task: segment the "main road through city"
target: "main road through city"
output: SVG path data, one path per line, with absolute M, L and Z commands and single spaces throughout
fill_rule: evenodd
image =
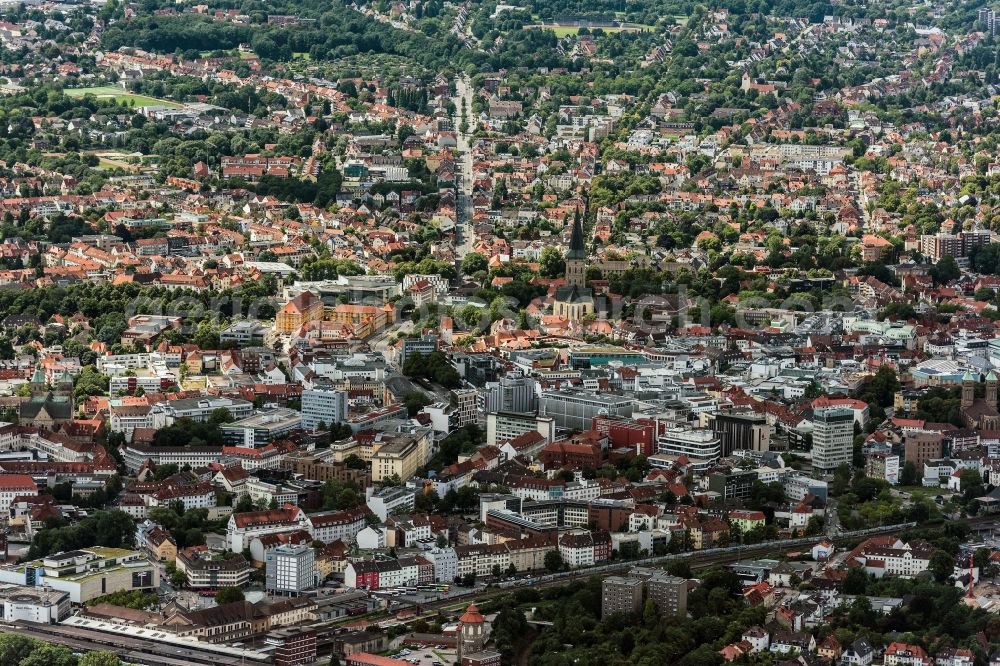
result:
M 472 90 L 470 78 L 464 74 L 457 77 L 455 81 L 456 94 L 453 98 L 455 109 L 453 123 L 457 136 L 457 147 L 459 158 L 457 172 L 456 223 L 455 238 L 456 252 L 459 260 L 472 251 L 475 243 L 472 214 L 473 164 L 471 149 L 471 131 L 475 125 L 472 119 Z M 463 125 L 463 110 L 465 123 Z

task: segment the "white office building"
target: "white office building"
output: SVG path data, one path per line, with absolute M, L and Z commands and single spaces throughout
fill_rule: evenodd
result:
M 224 444 L 237 447 L 252 448 L 262 447 L 275 440 L 286 436 L 290 433 L 302 427 L 302 416 L 298 411 L 271 405 L 254 414 L 220 426 Z
M 839 465 L 852 463 L 854 428 L 854 414 L 850 409 L 838 407 L 814 409 L 812 459 L 814 470 L 825 473 L 832 473 Z
M 657 440 L 658 455 L 654 457 L 670 460 L 674 460 L 682 456 L 686 456 L 696 471 L 703 472 L 712 466 L 721 456 L 722 446 L 720 437 L 712 430 L 675 427 L 666 430 Z
M 316 574 L 314 550 L 310 545 L 304 544 L 294 545 L 286 544 L 273 549 L 266 554 L 266 590 L 271 593 L 297 595 L 306 590 L 316 586 Z
M 302 426 L 307 429 L 314 430 L 321 422 L 327 426 L 347 421 L 348 415 L 348 394 L 344 391 L 336 389 L 329 380 L 315 382 L 312 387 L 303 390 L 301 398 L 302 420 Z
M 556 421 L 551 417 L 537 416 L 533 413 L 503 412 L 487 413 L 487 444 L 495 446 L 529 432 L 536 431 L 544 438 L 544 445 L 554 441 L 556 434 Z
M 502 412 L 533 413 L 538 407 L 537 385 L 534 379 L 527 377 L 502 377 L 498 381 L 488 382 L 482 392 L 481 399 L 481 405 L 484 412 Z

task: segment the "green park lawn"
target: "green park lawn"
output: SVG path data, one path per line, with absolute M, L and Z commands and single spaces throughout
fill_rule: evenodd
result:
M 99 99 L 113 99 L 122 104 L 135 107 L 162 106 L 173 108 L 180 108 L 180 104 L 167 100 L 158 99 L 146 96 L 129 93 L 119 88 L 110 86 L 65 89 L 64 93 L 69 96 L 79 98 L 88 95 L 93 95 Z

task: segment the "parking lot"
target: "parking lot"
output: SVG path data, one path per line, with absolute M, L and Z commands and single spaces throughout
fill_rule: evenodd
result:
M 389 656 L 406 661 L 416 666 L 440 666 L 453 664 L 456 659 L 456 654 L 455 650 L 447 648 L 437 649 L 436 647 L 429 648 L 405 648 Z

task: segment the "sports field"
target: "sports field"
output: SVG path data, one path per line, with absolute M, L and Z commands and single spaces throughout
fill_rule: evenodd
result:
M 116 87 L 108 86 L 96 87 L 65 89 L 64 93 L 71 97 L 83 97 L 87 95 L 93 95 L 100 99 L 113 99 L 118 102 L 130 106 L 138 107 L 163 106 L 178 109 L 181 105 L 171 101 L 133 94 Z

